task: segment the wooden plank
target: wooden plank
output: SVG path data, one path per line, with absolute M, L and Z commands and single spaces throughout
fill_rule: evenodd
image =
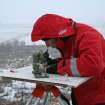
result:
M 53 74 L 49 74 L 49 78 L 35 78 L 33 74 L 32 73 L 32 68 L 30 65 L 30 67 L 18 69 L 14 72 L 11 72 L 7 70 L 4 70 L 4 71 L 0 73 L 0 77 L 3 77 L 5 80 L 5 78 L 17 80 L 21 81 L 25 81 L 35 83 L 40 83 L 49 84 L 64 85 L 71 87 L 77 88 L 75 87 L 77 87 L 91 78 L 87 77 L 69 77 Z

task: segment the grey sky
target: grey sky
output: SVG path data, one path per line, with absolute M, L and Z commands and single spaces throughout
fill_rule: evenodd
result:
M 86 23 L 92 24 L 94 25 L 105 24 L 105 0 L 0 0 L 0 26 L 1 28 L 4 23 L 6 27 L 7 24 L 11 25 L 14 24 L 24 24 L 24 26 L 21 26 L 22 28 L 26 25 L 32 26 L 35 20 L 40 16 L 47 13 L 54 13 L 65 16 L 66 17 L 70 17 L 77 21 L 80 21 Z M 0 38 L 4 37 L 0 35 Z M 18 26 L 13 26 L 13 28 L 16 27 Z M 31 32 L 31 28 L 30 26 L 30 30 Z
M 0 21 L 7 22 L 11 22 L 30 23 L 32 22 L 39 16 L 46 13 L 55 13 L 60 14 L 65 16 L 74 18 L 75 19 L 88 22 L 92 21 L 100 21 L 105 18 L 105 12 L 104 14 L 105 8 L 105 0 L 0 0 L 0 13 L 1 13 L 0 17 Z

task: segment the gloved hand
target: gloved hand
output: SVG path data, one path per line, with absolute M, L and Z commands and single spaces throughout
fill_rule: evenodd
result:
M 44 54 L 43 52 L 43 56 L 45 57 L 47 63 L 46 68 L 46 72 L 50 74 L 57 74 L 57 59 L 52 59 L 49 57 L 48 48 L 47 50 Z
M 57 59 L 51 59 L 49 56 L 48 50 L 44 53 L 43 54 L 43 55 L 45 58 L 48 65 L 53 64 L 55 64 L 56 63 L 57 65 Z
M 46 59 L 49 58 L 48 48 L 47 51 L 44 52 L 43 55 Z

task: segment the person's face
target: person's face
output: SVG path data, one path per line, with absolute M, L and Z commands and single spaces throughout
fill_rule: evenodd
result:
M 42 41 L 45 41 L 47 47 L 51 47 L 55 48 L 56 46 L 56 39 L 45 39 Z
M 58 39 L 46 39 L 42 40 L 45 41 L 47 47 L 51 47 L 59 49 L 63 49 L 64 47 L 64 42 L 62 40 Z

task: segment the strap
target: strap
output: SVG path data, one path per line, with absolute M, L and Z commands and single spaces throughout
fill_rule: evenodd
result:
M 71 71 L 74 76 L 80 76 L 80 74 L 77 68 L 76 59 L 77 58 L 71 57 L 70 62 L 71 66 L 69 67 L 71 67 Z

